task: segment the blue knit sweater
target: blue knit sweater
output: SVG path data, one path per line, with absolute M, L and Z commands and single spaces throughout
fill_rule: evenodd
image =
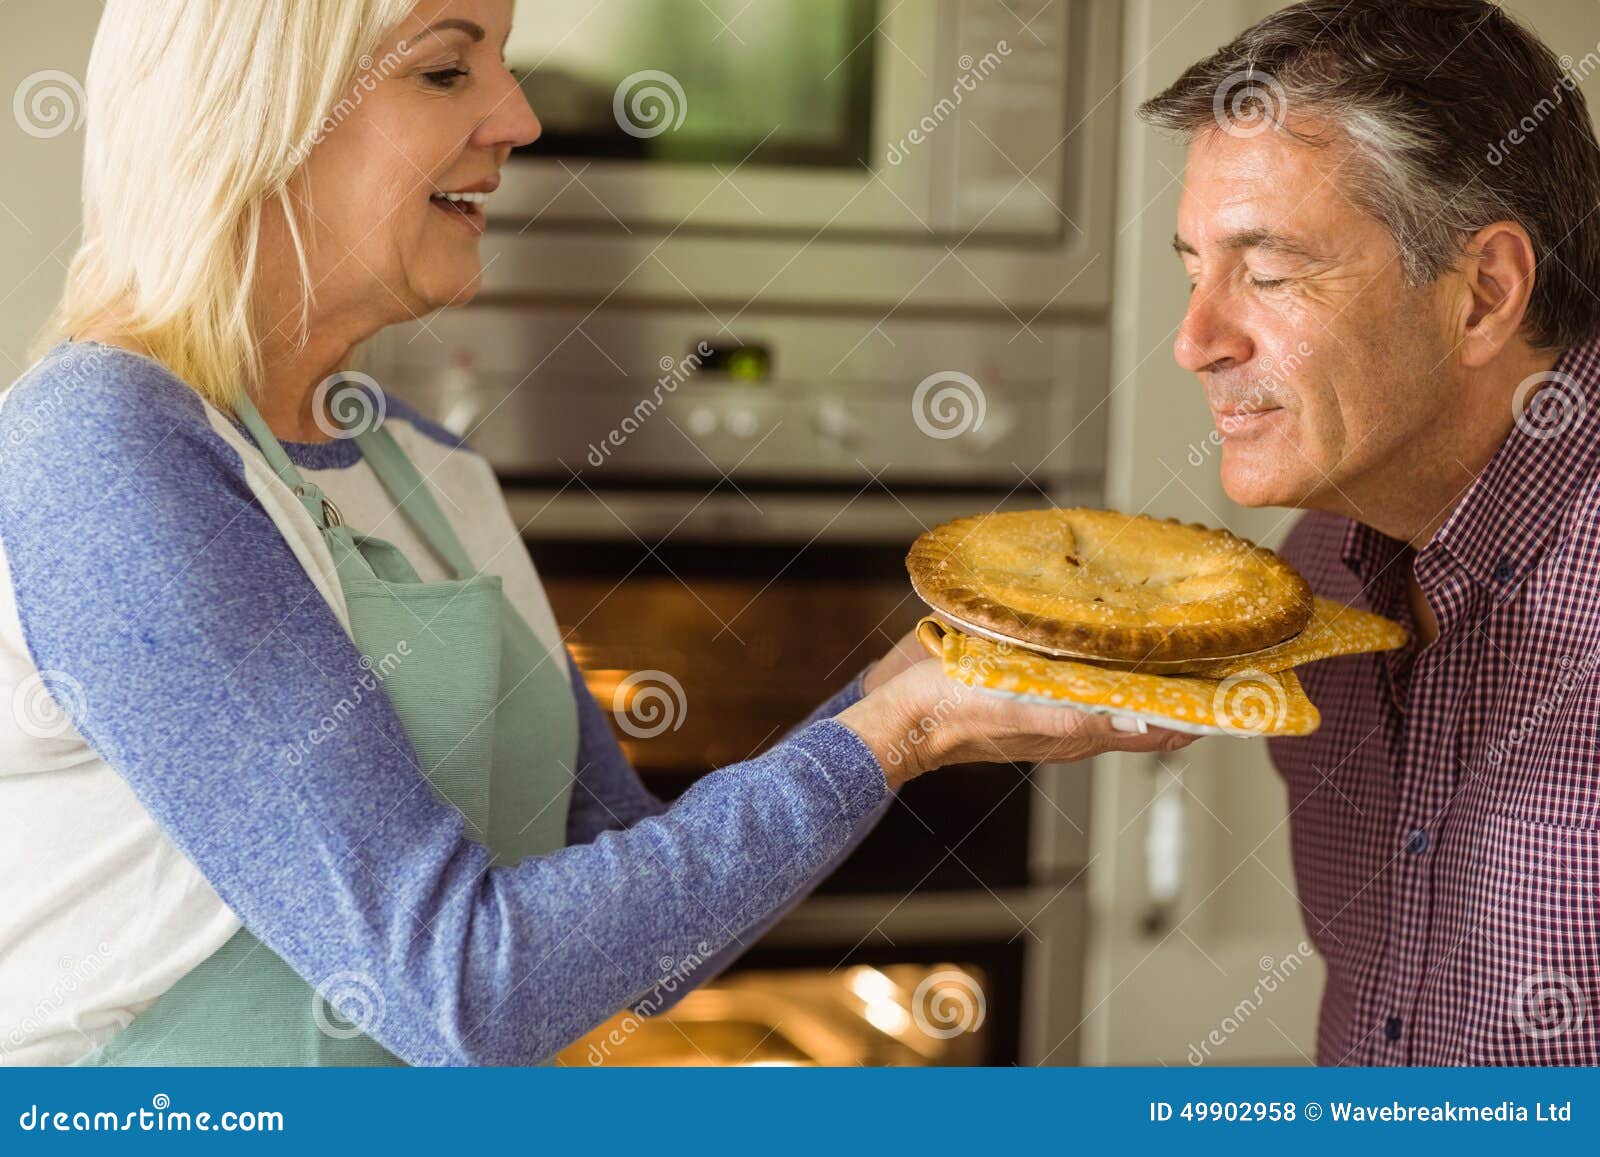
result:
M 386 697 L 372 696 L 291 769 L 279 757 L 364 674 L 356 647 L 261 500 L 239 447 L 219 435 L 215 410 L 156 363 L 107 347 L 64 344 L 16 384 L 0 409 L 0 537 L 27 657 L 49 687 L 73 686 L 72 721 L 90 756 L 113 768 L 164 833 L 244 924 L 309 982 L 348 969 L 373 977 L 386 1004 L 375 1038 L 410 1064 L 521 1064 L 545 1060 L 606 1017 L 657 990 L 665 961 L 703 960 L 689 983 L 706 979 L 805 894 L 880 814 L 888 796 L 882 768 L 854 733 L 828 717 L 860 697 L 860 676 L 766 754 L 708 775 L 670 807 L 653 798 L 627 763 L 602 712 L 569 662 L 582 732 L 566 849 L 512 866 L 493 866 L 456 811 L 422 789 L 408 738 Z M 445 436 L 402 407 L 399 418 Z

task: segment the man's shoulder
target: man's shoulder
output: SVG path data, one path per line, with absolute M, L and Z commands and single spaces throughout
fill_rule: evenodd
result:
M 1585 479 L 1557 521 L 1548 544 L 1546 557 L 1559 560 L 1567 570 L 1576 565 L 1581 567 L 1591 576 L 1600 575 L 1600 471 Z

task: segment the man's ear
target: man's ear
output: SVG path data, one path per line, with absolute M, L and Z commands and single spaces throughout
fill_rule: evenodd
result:
M 1457 339 L 1459 354 L 1464 364 L 1476 368 L 1487 364 L 1500 354 L 1521 330 L 1535 281 L 1535 256 L 1530 237 L 1520 225 L 1505 220 L 1484 227 L 1469 239 L 1459 269 L 1465 294 Z

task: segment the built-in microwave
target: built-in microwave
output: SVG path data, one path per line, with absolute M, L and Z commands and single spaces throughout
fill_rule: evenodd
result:
M 1109 290 L 1117 4 L 1106 0 L 522 0 L 507 53 L 544 128 L 541 139 L 515 155 L 490 206 L 485 294 L 689 300 L 866 307 L 947 306 L 1034 311 L 1104 307 Z

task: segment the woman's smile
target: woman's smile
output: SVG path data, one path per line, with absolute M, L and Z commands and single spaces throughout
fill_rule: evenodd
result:
M 471 230 L 474 235 L 481 235 L 487 226 L 485 208 L 488 196 L 498 188 L 501 180 L 497 175 L 477 184 L 456 190 L 439 191 L 430 196 L 430 206 L 434 209 Z

